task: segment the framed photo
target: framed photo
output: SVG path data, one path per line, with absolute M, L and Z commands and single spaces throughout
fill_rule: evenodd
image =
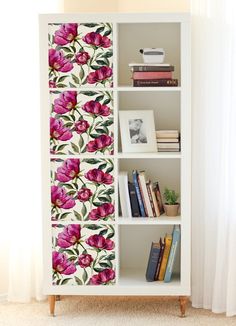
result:
M 125 111 L 119 111 L 120 130 L 122 146 L 122 151 L 128 153 L 134 152 L 138 153 L 145 152 L 157 152 L 157 147 L 156 140 L 154 119 L 154 115 L 152 110 L 139 110 L 135 111 L 131 110 Z

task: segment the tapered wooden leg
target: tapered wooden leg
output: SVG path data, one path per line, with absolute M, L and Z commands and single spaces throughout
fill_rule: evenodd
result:
M 181 315 L 179 316 L 183 318 L 184 317 L 185 317 L 186 306 L 188 301 L 188 297 L 186 296 L 180 296 L 179 299 L 180 305 L 180 309 Z
M 51 316 L 55 316 L 55 306 L 56 296 L 54 295 L 50 295 L 48 298 L 49 301 L 50 313 Z

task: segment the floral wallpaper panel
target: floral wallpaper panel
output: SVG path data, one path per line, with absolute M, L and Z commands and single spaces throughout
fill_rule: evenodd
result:
M 51 217 L 52 221 L 68 220 L 71 221 L 111 221 L 115 219 L 114 194 L 114 163 L 112 159 L 95 159 L 97 158 L 85 159 L 72 158 L 70 159 L 51 159 Z
M 114 140 L 113 123 L 113 96 L 112 92 L 102 91 L 60 91 L 56 90 L 50 92 L 51 105 L 50 122 L 50 153 L 56 155 L 62 155 L 66 154 L 73 155 L 77 155 L 83 153 L 90 153 L 113 154 L 113 144 Z
M 50 23 L 48 26 L 48 39 L 49 57 L 48 61 L 49 65 L 49 88 L 62 88 L 67 87 L 74 88 L 82 86 L 89 87 L 99 86 L 100 87 L 112 87 L 113 74 L 112 61 L 113 57 L 112 40 L 112 24 L 108 23 L 70 23 L 60 24 Z
M 111 285 L 115 284 L 115 249 L 114 236 L 115 232 L 113 225 L 105 225 L 87 224 L 83 225 L 75 224 L 64 225 L 60 224 L 53 224 L 52 229 L 52 285 Z

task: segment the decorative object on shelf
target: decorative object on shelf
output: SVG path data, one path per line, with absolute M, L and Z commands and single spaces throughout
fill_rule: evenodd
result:
M 165 212 L 167 216 L 173 216 L 173 217 L 178 215 L 179 205 L 179 204 L 177 201 L 180 195 L 173 190 L 169 190 L 171 189 L 166 188 L 164 192 L 165 204 L 164 203 Z
M 144 64 L 145 63 L 149 63 L 147 64 L 154 63 L 163 63 L 164 61 L 165 56 L 165 52 L 163 48 L 144 48 L 139 50 L 142 55 Z
M 68 23 L 64 24 L 52 23 L 48 23 L 48 44 L 49 50 L 48 55 L 49 71 L 49 75 L 48 79 L 50 88 L 63 88 L 67 87 L 74 88 L 81 86 L 92 87 L 99 85 L 101 87 L 112 87 L 113 81 L 113 74 L 112 63 L 113 59 L 112 40 L 112 24 L 108 23 Z
M 129 66 L 131 70 L 132 74 L 133 86 L 136 87 L 153 87 L 157 86 L 162 87 L 167 87 L 178 86 L 178 80 L 173 78 L 173 76 L 174 66 L 170 64 L 154 63 L 148 63 L 144 64 L 140 63 L 130 63 Z
M 160 130 L 156 131 L 156 137 L 158 152 L 179 152 L 180 150 L 180 135 L 178 130 Z
M 140 153 L 145 152 L 157 152 L 156 143 L 155 132 L 154 115 L 152 110 L 139 110 L 135 111 L 129 110 L 119 112 L 120 130 L 122 145 L 122 151 L 127 153 L 132 152 Z

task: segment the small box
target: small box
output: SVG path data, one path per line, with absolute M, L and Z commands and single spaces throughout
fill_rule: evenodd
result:
M 153 63 L 163 63 L 164 61 L 165 56 L 165 52 L 163 48 L 142 48 L 144 49 L 140 49 L 140 53 L 142 53 L 143 57 L 143 62 L 148 64 Z

